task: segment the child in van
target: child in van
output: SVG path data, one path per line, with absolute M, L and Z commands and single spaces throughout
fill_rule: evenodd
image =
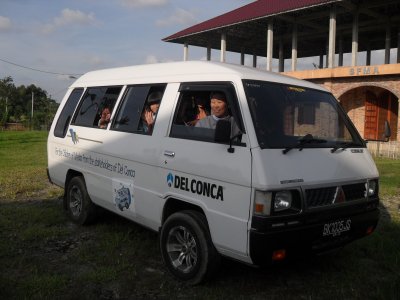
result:
M 152 132 L 155 120 L 160 104 L 162 96 L 162 93 L 158 91 L 154 92 L 152 92 L 148 97 L 147 102 L 144 109 L 141 117 L 141 121 L 139 125 L 139 131 L 141 131 L 147 134 L 151 134 Z
M 101 113 L 101 117 L 98 123 L 99 128 L 105 129 L 110 121 L 111 113 L 111 112 L 110 108 L 106 106 L 107 107 L 104 107 Z
M 195 126 L 198 121 L 208 116 L 209 112 L 207 108 L 207 100 L 203 97 L 199 95 L 190 98 L 183 102 L 180 109 L 180 113 L 177 119 L 176 123 L 183 124 L 187 126 Z

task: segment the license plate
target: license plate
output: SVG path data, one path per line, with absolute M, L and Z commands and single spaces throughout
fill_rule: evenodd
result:
M 323 231 L 323 236 L 338 236 L 342 234 L 342 233 L 350 230 L 351 228 L 351 219 L 346 219 L 348 220 L 340 220 L 333 222 L 324 224 Z

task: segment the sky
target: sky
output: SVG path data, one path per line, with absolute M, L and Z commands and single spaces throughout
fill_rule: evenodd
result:
M 183 57 L 183 46 L 179 44 L 163 42 L 162 39 L 181 30 L 252 2 L 252 0 L 91 0 L 0 0 L 0 78 L 11 76 L 16 86 L 34 84 L 47 91 L 49 97 L 60 101 L 74 80 L 70 75 L 76 77 L 89 71 L 107 68 L 170 61 L 181 61 Z M 196 47 L 189 47 L 189 60 L 205 59 L 207 50 Z M 26 68 L 41 70 L 49 73 L 35 71 Z M 218 55 L 213 54 L 213 61 Z M 28 67 L 22 68 L 12 64 Z
M 179 44 L 163 42 L 162 39 L 186 28 L 253 2 L 253 0 L 0 0 L 0 79 L 11 75 L 16 86 L 35 84 L 48 92 L 48 96 L 60 102 L 67 89 L 77 77 L 89 71 L 114 67 L 172 61 L 181 61 L 183 57 L 183 46 Z M 206 49 L 189 45 L 189 60 L 206 60 Z M 299 59 L 297 69 L 312 69 L 314 64 L 319 64 L 319 57 Z M 371 64 L 383 63 L 383 50 L 372 54 Z M 227 62 L 239 64 L 241 55 L 227 52 Z M 257 60 L 257 67 L 265 69 L 266 59 L 261 57 Z M 219 51 L 213 50 L 211 60 L 219 61 Z M 351 54 L 344 54 L 344 66 L 349 64 Z M 359 64 L 365 62 L 365 53 L 360 53 L 358 60 Z M 246 55 L 245 65 L 252 65 L 252 56 Z M 285 70 L 290 70 L 290 60 L 285 60 Z M 273 70 L 277 70 L 278 62 L 274 59 Z M 391 60 L 395 59 L 395 55 L 391 53 Z

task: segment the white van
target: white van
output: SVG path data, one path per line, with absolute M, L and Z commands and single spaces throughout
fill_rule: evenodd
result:
M 321 252 L 336 248 L 373 232 L 379 219 L 378 172 L 363 140 L 335 98 L 322 87 L 308 82 L 242 66 L 208 62 L 176 62 L 119 68 L 90 72 L 82 76 L 70 87 L 57 112 L 48 139 L 48 171 L 51 182 L 65 188 L 64 206 L 73 221 L 82 225 L 93 221 L 98 208 L 104 208 L 160 233 L 160 246 L 163 259 L 169 271 L 178 279 L 197 284 L 213 272 L 221 255 L 250 264 L 258 265 L 299 255 Z M 158 106 L 151 112 L 152 104 Z

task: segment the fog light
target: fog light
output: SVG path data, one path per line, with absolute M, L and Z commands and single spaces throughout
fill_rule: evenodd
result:
M 281 249 L 279 250 L 275 250 L 272 254 L 272 260 L 275 261 L 280 261 L 285 259 L 286 255 L 286 251 L 285 249 Z
M 377 188 L 377 182 L 375 180 L 371 180 L 370 182 L 369 180 L 368 187 L 368 195 L 369 197 L 375 195 Z
M 369 226 L 366 231 L 366 235 L 368 235 L 372 234 L 375 228 L 373 227 L 375 226 Z
M 280 191 L 275 194 L 274 203 L 274 211 L 277 212 L 285 210 L 291 208 L 292 202 L 292 195 L 290 191 Z

